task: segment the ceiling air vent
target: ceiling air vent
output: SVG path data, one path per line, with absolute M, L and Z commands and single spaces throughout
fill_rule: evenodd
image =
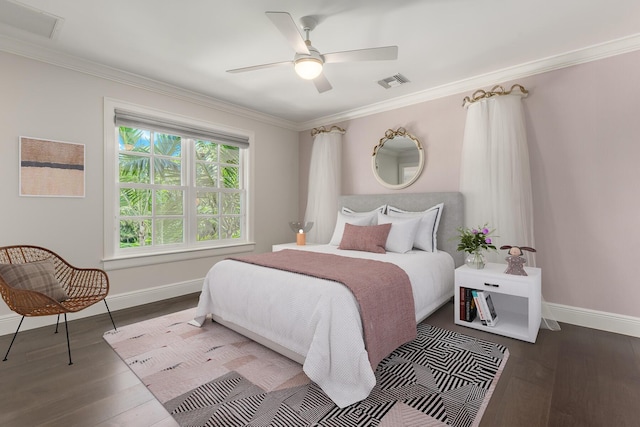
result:
M 386 89 L 402 85 L 403 84 L 410 82 L 406 77 L 399 73 L 395 75 L 378 81 L 378 85 L 379 84 Z
M 52 39 L 57 35 L 64 20 L 61 18 L 38 9 L 14 1 L 4 0 L 0 0 L 0 33 L 8 33 L 11 35 L 13 29 Z

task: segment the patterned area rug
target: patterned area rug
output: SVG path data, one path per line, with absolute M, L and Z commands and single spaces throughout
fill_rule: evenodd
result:
M 424 324 L 418 325 L 418 335 L 415 340 L 400 347 L 380 363 L 376 371 L 377 384 L 367 399 L 342 409 L 335 406 L 319 387 L 308 379 L 298 364 L 216 323 L 208 322 L 200 329 L 188 324 L 196 310 L 191 309 L 106 332 L 104 338 L 166 408 L 181 426 L 329 426 L 333 427 L 374 426 L 382 427 L 415 426 L 425 427 L 444 426 L 468 427 L 478 425 L 509 355 L 507 347 Z

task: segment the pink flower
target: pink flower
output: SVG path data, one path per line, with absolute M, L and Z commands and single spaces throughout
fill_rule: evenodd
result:
M 478 234 L 478 230 L 476 229 L 472 229 L 472 234 Z
M 484 228 L 482 231 L 483 234 L 489 234 L 490 230 L 489 232 L 488 228 Z
M 491 244 L 492 242 L 491 238 L 486 238 L 485 241 L 486 244 Z

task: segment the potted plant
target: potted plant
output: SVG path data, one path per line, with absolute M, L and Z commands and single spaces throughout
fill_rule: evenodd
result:
M 469 268 L 480 269 L 484 268 L 485 264 L 484 256 L 482 251 L 487 250 L 496 250 L 496 247 L 492 243 L 492 239 L 490 236 L 496 230 L 490 230 L 486 223 L 484 226 L 475 228 L 458 228 L 459 234 L 459 241 L 457 250 L 466 252 L 468 254 L 465 260 L 465 263 Z

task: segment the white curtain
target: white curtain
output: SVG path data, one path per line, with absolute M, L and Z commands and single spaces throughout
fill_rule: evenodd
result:
M 467 115 L 462 152 L 461 177 L 460 189 L 465 199 L 465 226 L 470 227 L 481 226 L 488 222 L 489 228 L 495 228 L 495 236 L 493 240 L 497 248 L 503 245 L 510 245 L 535 247 L 533 228 L 533 208 L 529 159 L 522 99 L 521 95 L 501 95 L 477 101 L 469 105 Z M 506 251 L 486 252 L 488 262 L 505 262 Z M 535 266 L 535 258 L 531 252 L 525 252 L 528 266 Z
M 307 241 L 314 243 L 328 243 L 332 236 L 339 208 L 338 201 L 341 191 L 341 174 L 342 140 L 343 130 L 333 130 L 329 132 L 324 131 L 317 133 L 314 138 L 309 173 L 308 194 L 305 215 L 305 222 L 313 221 L 314 225 L 307 234 Z
M 494 241 L 497 248 L 503 245 L 528 246 L 535 248 L 534 236 L 533 209 L 530 168 L 524 114 L 521 95 L 500 95 L 471 103 L 468 107 L 462 151 L 461 176 L 460 189 L 465 199 L 465 227 L 481 226 L 486 223 L 496 230 Z M 560 331 L 560 327 L 543 298 L 542 305 L 542 328 Z M 504 263 L 507 253 L 503 250 L 486 253 L 488 261 Z M 536 266 L 535 255 L 530 252 L 523 252 L 529 266 Z

